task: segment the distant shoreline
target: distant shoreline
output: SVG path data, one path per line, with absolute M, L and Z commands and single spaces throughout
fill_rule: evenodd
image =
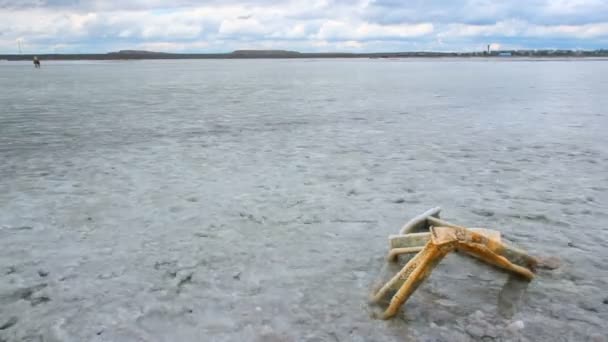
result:
M 42 60 L 152 60 L 175 59 L 272 59 L 349 58 L 368 58 L 372 59 L 405 58 L 496 58 L 504 59 L 513 58 L 549 59 L 562 58 L 597 58 L 608 57 L 608 50 L 581 51 L 563 50 L 529 50 L 507 51 L 453 53 L 433 52 L 404 52 L 382 53 L 302 53 L 293 51 L 275 50 L 241 50 L 228 53 L 167 53 L 131 50 L 98 54 L 0 54 L 0 60 L 17 61 L 31 61 L 35 55 Z

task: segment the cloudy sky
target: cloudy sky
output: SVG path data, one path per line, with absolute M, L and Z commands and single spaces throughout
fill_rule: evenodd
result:
M 556 48 L 585 49 L 608 48 L 608 0 L 302 0 L 298 1 L 244 0 L 0 0 L 0 53 L 16 53 L 20 44 L 24 53 L 108 52 L 123 49 L 140 49 L 177 52 L 226 52 L 238 49 L 288 49 L 302 51 L 419 51 L 423 50 L 446 51 L 465 51 L 480 50 L 488 44 L 505 49 L 520 48 Z

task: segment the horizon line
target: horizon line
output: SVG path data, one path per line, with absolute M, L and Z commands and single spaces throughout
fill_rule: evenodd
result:
M 503 52 L 520 53 L 559 52 L 584 53 L 595 52 L 608 52 L 608 48 L 586 49 L 572 49 L 544 48 L 542 49 L 506 49 L 484 50 L 458 51 L 413 50 L 409 51 L 376 51 L 364 52 L 342 51 L 329 51 L 303 52 L 295 50 L 277 49 L 240 49 L 227 52 L 178 52 L 156 51 L 136 49 L 122 49 L 117 51 L 97 52 L 47 52 L 41 53 L 31 52 L 25 53 L 21 52 L 15 53 L 0 53 L 0 56 L 61 55 L 118 55 L 123 54 L 136 55 L 153 54 L 176 55 L 225 55 L 248 54 L 258 54 L 262 53 L 271 54 L 290 54 L 307 55 L 325 54 L 329 55 L 333 54 L 368 55 L 375 55 L 388 54 L 392 55 L 399 54 L 448 54 L 452 55 L 481 54 L 494 54 Z

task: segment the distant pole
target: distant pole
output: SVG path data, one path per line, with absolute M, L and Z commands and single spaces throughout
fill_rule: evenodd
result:
M 17 39 L 18 48 L 19 52 L 19 54 L 22 54 L 22 50 L 21 39 Z
M 491 47 L 489 43 L 487 46 L 487 50 L 488 54 L 489 55 L 491 51 Z

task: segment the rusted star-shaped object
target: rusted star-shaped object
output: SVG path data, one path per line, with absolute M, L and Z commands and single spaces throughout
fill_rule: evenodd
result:
M 389 262 L 396 262 L 399 255 L 416 253 L 406 265 L 386 283 L 373 292 L 371 298 L 371 302 L 378 303 L 390 297 L 390 303 L 381 318 L 388 319 L 394 317 L 400 308 L 418 287 L 430 274 L 436 265 L 450 252 L 460 252 L 517 275 L 530 282 L 534 277 L 534 271 L 539 267 L 552 269 L 557 267 L 557 261 L 546 262 L 539 258 L 531 256 L 519 249 L 501 242 L 501 233 L 495 230 L 480 228 L 468 228 L 450 223 L 439 218 L 440 208 L 433 208 L 413 219 L 403 226 L 398 235 L 389 236 L 389 253 L 387 258 Z

